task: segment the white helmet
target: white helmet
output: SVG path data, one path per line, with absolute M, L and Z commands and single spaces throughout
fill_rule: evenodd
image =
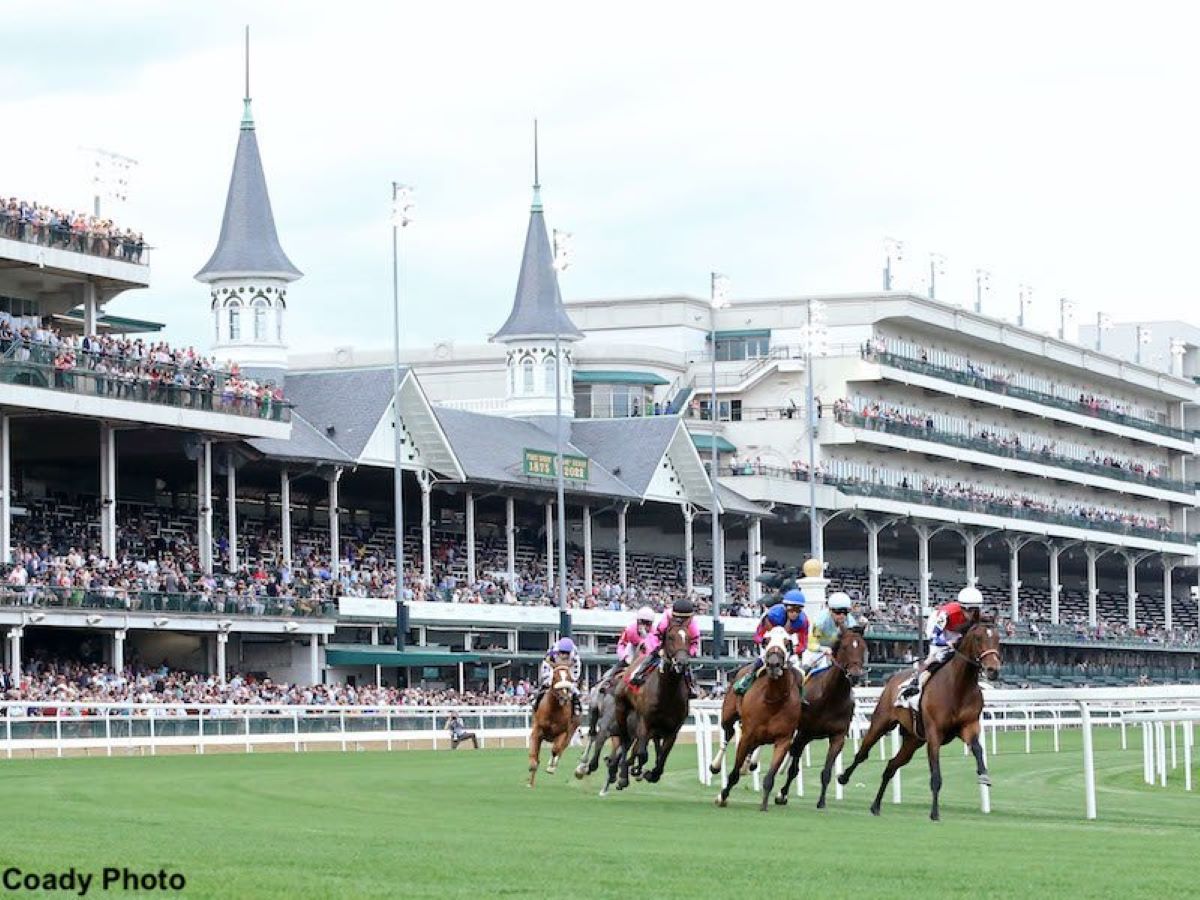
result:
M 637 612 L 636 617 L 637 621 L 644 622 L 653 622 L 655 618 L 655 614 L 654 610 L 647 606 L 642 606 Z
M 961 606 L 970 607 L 982 607 L 984 600 L 983 596 L 979 589 L 973 586 L 966 586 L 958 594 L 958 602 Z
M 827 603 L 829 610 L 836 612 L 848 612 L 852 607 L 852 601 L 848 594 L 844 592 L 835 592 L 828 597 Z

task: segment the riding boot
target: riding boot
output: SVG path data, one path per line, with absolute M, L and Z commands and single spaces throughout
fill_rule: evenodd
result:
M 535 711 L 537 710 L 541 700 L 547 689 L 539 686 L 533 697 L 531 704 L 532 709 Z
M 762 659 L 758 658 L 754 662 L 750 671 L 737 680 L 734 685 L 734 692 L 740 696 L 744 696 L 753 683 L 764 663 Z
M 629 680 L 630 684 L 637 686 L 642 685 L 650 671 L 658 662 L 657 656 L 652 654 L 645 656 Z
M 689 699 L 695 699 L 698 697 L 698 693 L 693 674 L 690 668 L 685 670 L 684 677 L 685 683 L 687 687 Z

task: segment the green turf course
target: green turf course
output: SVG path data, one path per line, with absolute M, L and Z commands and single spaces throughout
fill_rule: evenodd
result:
M 71 866 L 98 872 L 106 865 L 185 873 L 187 897 L 592 896 L 655 897 L 1019 897 L 1030 900 L 1064 897 L 1188 897 L 1200 891 L 1200 793 L 1185 794 L 1180 769 L 1165 790 L 1141 784 L 1140 732 L 1130 730 L 1131 750 L 1121 752 L 1117 731 L 1097 731 L 1100 820 L 1084 823 L 1079 733 L 1063 732 L 1063 753 L 1051 753 L 1049 734 L 1035 734 L 1035 754 L 1023 754 L 1023 735 L 1007 737 L 992 762 L 993 815 L 981 815 L 973 769 L 956 742 L 944 757 L 943 822 L 928 821 L 927 769 L 923 755 L 905 770 L 903 805 L 886 804 L 879 820 L 866 812 L 882 766 L 875 757 L 861 768 L 844 801 L 821 813 L 812 808 L 816 768 L 808 771 L 809 796 L 761 815 L 749 789 L 736 791 L 729 809 L 719 810 L 696 777 L 694 748 L 681 746 L 663 782 L 598 799 L 596 781 L 576 782 L 565 767 L 531 791 L 525 786 L 524 757 L 519 751 L 421 751 L 230 755 L 0 761 L 5 830 L 0 861 L 27 871 L 61 870 Z

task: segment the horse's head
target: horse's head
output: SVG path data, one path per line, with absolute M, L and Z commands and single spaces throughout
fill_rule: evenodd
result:
M 771 629 L 766 635 L 765 644 L 764 663 L 767 674 L 770 679 L 776 679 L 785 673 L 791 642 L 791 638 L 783 627 L 776 627 Z
M 862 627 L 850 629 L 842 629 L 832 647 L 832 655 L 835 663 L 842 671 L 852 686 L 856 686 L 860 684 L 865 674 L 868 656 L 868 650 Z
M 688 668 L 689 656 L 689 648 L 691 641 L 688 631 L 688 620 L 672 617 L 663 640 L 662 651 L 664 666 L 676 674 L 681 674 Z
M 994 620 L 990 618 L 981 618 L 966 631 L 959 645 L 959 652 L 972 664 L 979 667 L 989 681 L 995 681 L 999 678 L 1002 662 L 1000 651 L 1000 629 L 996 627 Z
M 573 694 L 574 684 L 571 665 L 557 664 L 552 669 L 550 684 L 556 698 L 562 703 L 569 703 Z

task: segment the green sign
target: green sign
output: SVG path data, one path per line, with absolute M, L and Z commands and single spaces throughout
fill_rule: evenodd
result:
M 557 477 L 556 466 L 556 454 L 552 451 L 543 451 L 526 448 L 524 451 L 523 470 L 525 477 L 552 478 Z M 577 481 L 589 481 L 589 460 L 585 457 L 563 454 L 563 477 L 568 480 Z

